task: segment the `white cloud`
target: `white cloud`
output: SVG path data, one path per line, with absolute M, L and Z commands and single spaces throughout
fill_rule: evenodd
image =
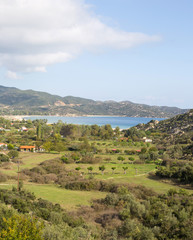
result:
M 93 50 L 107 48 L 116 48 L 114 49 L 128 48 L 148 42 L 160 41 L 160 36 L 152 36 L 141 33 L 132 33 L 126 32 L 112 28 L 103 23 L 95 16 L 91 12 L 90 8 L 86 5 L 84 0 L 0 0 L 0 66 L 6 67 L 9 71 L 16 72 L 46 71 L 46 66 L 55 63 L 68 61 L 78 56 L 83 50 Z
M 19 74 L 16 73 L 11 71 L 7 71 L 6 76 L 6 78 L 16 80 L 21 79 L 21 77 L 17 75 Z

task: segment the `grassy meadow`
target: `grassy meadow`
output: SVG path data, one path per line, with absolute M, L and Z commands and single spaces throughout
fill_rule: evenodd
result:
M 180 186 L 174 186 L 168 183 L 149 178 L 149 173 L 156 171 L 156 163 L 136 164 L 129 161 L 129 156 L 125 153 L 125 149 L 136 150 L 143 144 L 140 143 L 136 146 L 132 147 L 125 143 L 119 143 L 119 146 L 116 142 L 108 140 L 109 141 L 95 141 L 94 143 L 100 151 L 94 156 L 100 158 L 100 162 L 92 164 L 86 163 L 73 163 L 65 164 L 65 169 L 69 171 L 75 171 L 77 175 L 81 175 L 85 178 L 91 178 L 119 183 L 128 183 L 144 185 L 146 187 L 150 188 L 159 193 L 163 193 L 172 188 L 180 189 Z M 63 189 L 53 184 L 39 184 L 30 182 L 30 179 L 26 179 L 22 182 L 24 183 L 24 188 L 34 193 L 39 198 L 46 199 L 54 203 L 58 203 L 67 209 L 74 209 L 82 205 L 90 205 L 92 199 L 97 199 L 105 197 L 106 193 L 97 191 L 75 191 Z M 59 153 L 43 153 L 21 152 L 19 153 L 20 171 L 24 169 L 30 169 L 36 167 L 41 163 L 48 160 L 60 159 L 62 155 L 71 154 L 70 150 Z M 17 169 L 18 165 L 17 162 L 12 162 L 8 163 L 0 164 L 0 172 L 13 177 L 7 182 L 0 184 L 0 188 L 5 188 L 12 189 L 13 186 L 16 186 L 17 180 Z M 121 151 L 118 153 L 109 153 L 108 151 L 114 148 L 117 148 Z M 99 170 L 100 165 L 104 165 L 105 169 L 103 172 Z M 132 156 L 135 160 L 139 160 L 138 154 Z M 125 160 L 118 160 L 118 156 L 122 156 Z M 92 171 L 88 171 L 88 167 L 92 167 Z M 124 167 L 129 168 L 124 171 Z M 76 170 L 77 166 L 81 169 Z M 188 191 L 193 193 L 191 189 Z M 93 145 L 93 142 L 89 143 Z
M 55 185 L 42 184 L 42 185 L 38 184 L 34 184 L 24 183 L 24 188 L 29 191 L 34 193 L 37 198 L 40 198 L 45 199 L 54 203 L 58 203 L 65 209 L 70 210 L 74 210 L 82 205 L 88 206 L 90 205 L 92 200 L 94 199 L 98 199 L 106 197 L 106 193 L 97 191 L 77 191 L 67 190 L 63 188 L 61 188 Z M 0 188 L 12 190 L 12 187 L 16 187 L 16 184 L 12 182 L 8 182 L 10 183 L 0 184 Z

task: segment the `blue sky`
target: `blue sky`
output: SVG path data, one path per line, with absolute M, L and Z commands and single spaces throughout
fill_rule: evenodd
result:
M 0 27 L 4 29 L 0 31 L 0 85 L 15 87 L 22 89 L 33 89 L 63 96 L 71 95 L 98 100 L 112 100 L 119 101 L 126 100 L 153 105 L 177 106 L 183 108 L 193 108 L 193 32 L 192 28 L 193 18 L 193 0 L 85 0 L 39 0 L 37 4 L 30 0 L 25 1 L 21 0 L 4 1 L 0 0 Z M 51 14 L 45 14 L 45 9 Z

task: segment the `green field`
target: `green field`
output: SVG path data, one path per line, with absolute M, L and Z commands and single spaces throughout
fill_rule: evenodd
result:
M 25 184 L 23 188 L 35 193 L 33 194 L 38 198 L 42 198 L 50 201 L 54 203 L 59 203 L 64 208 L 70 210 L 74 209 L 83 205 L 87 206 L 91 204 L 92 199 L 98 199 L 106 197 L 106 193 L 95 191 L 85 192 L 87 191 L 76 191 L 68 190 L 58 187 L 54 185 L 49 185 L 29 184 Z M 11 183 L 6 183 L 4 184 L 0 184 L 0 188 L 7 189 L 11 190 L 14 185 L 16 188 L 16 185 Z
M 102 179 L 100 178 L 104 179 L 108 178 L 110 176 L 114 178 L 124 175 L 124 172 L 123 167 L 128 167 L 128 170 L 126 170 L 126 175 L 133 176 L 138 175 L 145 174 L 149 172 L 154 171 L 156 166 L 155 164 L 126 164 L 118 162 L 119 163 L 109 163 L 103 162 L 99 164 L 66 164 L 66 169 L 69 170 L 75 170 L 76 167 L 81 167 L 80 172 L 82 172 L 85 174 L 89 173 L 87 168 L 92 166 L 93 168 L 92 174 L 97 178 Z M 99 166 L 103 165 L 106 167 L 103 175 L 99 170 Z M 115 167 L 114 174 L 112 171 L 112 167 Z
M 54 159 L 61 156 L 61 154 L 43 153 L 38 153 L 24 152 L 20 152 L 18 161 L 19 160 L 21 161 L 20 168 L 21 170 L 27 168 L 29 169 L 34 167 L 41 163 L 42 162 L 48 160 Z M 6 163 L 6 168 L 0 166 L 0 171 L 8 175 L 16 175 L 17 173 L 18 165 L 17 163 L 9 162 L 11 163 Z
M 164 193 L 173 188 L 179 189 L 180 187 L 171 185 L 171 184 L 148 178 L 148 172 L 154 172 L 156 168 L 156 164 L 129 164 L 128 155 L 120 154 L 107 154 L 103 152 L 102 153 L 95 155 L 101 157 L 101 162 L 96 164 L 84 164 L 78 163 L 65 164 L 66 170 L 71 171 L 75 171 L 75 168 L 80 167 L 80 170 L 76 173 L 83 175 L 84 178 L 87 178 L 91 176 L 96 179 L 118 183 L 124 183 L 139 184 L 152 189 L 158 193 Z M 105 197 L 106 193 L 99 192 L 95 191 L 74 191 L 63 189 L 55 185 L 37 184 L 28 182 L 26 179 L 24 182 L 24 188 L 32 192 L 34 192 L 37 197 L 40 198 L 46 199 L 54 203 L 58 203 L 62 205 L 65 209 L 74 209 L 82 205 L 90 205 L 92 199 L 97 199 Z M 47 153 L 30 153 L 32 152 L 24 153 L 19 153 L 19 158 L 22 163 L 20 165 L 20 170 L 27 168 L 30 169 L 34 167 L 47 160 L 53 160 L 58 158 L 62 156 L 64 152 L 59 154 Z M 10 176 L 17 176 L 17 163 L 9 163 L 0 166 L 0 171 Z M 10 180 L 12 182 L 2 183 L 0 186 L 2 188 L 12 189 L 12 186 L 15 186 L 16 181 Z M 100 142 L 100 149 L 104 150 L 107 146 L 110 148 L 114 147 L 112 141 L 107 142 Z M 117 160 L 117 156 L 124 156 L 126 160 L 122 161 Z M 101 165 L 105 165 L 105 170 L 103 174 L 99 169 Z M 92 166 L 94 168 L 90 174 L 87 168 Z M 128 167 L 125 175 L 124 172 L 123 167 Z M 118 148 L 123 150 L 123 152 L 126 147 L 122 146 Z M 109 162 L 105 160 L 108 156 L 111 158 Z M 191 193 L 193 193 L 193 190 L 187 190 Z M 135 159 L 139 158 L 136 154 Z M 113 172 L 112 167 L 116 168 Z

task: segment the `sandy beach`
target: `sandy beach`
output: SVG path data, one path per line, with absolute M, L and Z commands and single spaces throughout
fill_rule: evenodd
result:
M 2 117 L 9 120 L 17 121 L 17 120 L 21 121 L 26 117 L 30 117 L 27 115 L 3 115 L 0 117 Z

